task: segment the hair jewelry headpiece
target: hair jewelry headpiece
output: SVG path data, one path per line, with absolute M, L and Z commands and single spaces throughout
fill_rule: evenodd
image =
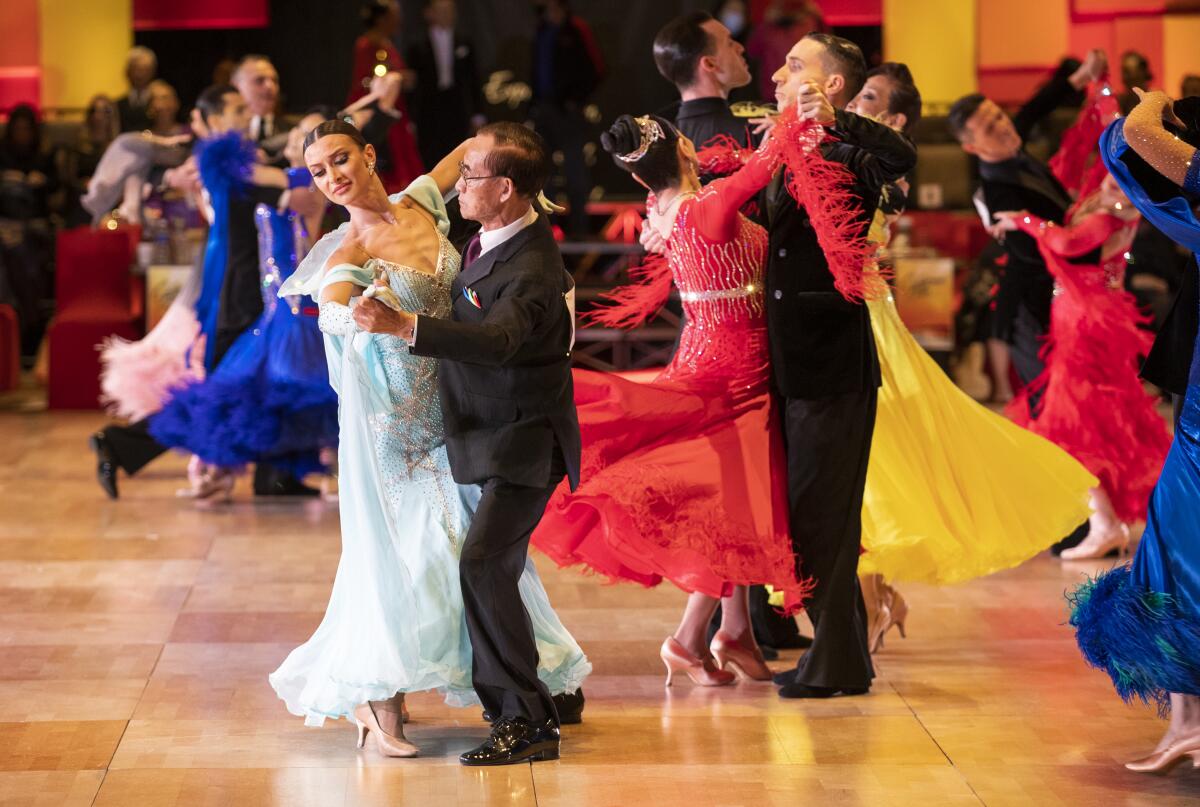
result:
M 630 163 L 638 161 L 645 155 L 652 144 L 657 140 L 664 139 L 665 135 L 660 124 L 648 116 L 641 116 L 633 119 L 640 129 L 640 140 L 638 148 L 624 155 L 615 155 L 623 162 Z

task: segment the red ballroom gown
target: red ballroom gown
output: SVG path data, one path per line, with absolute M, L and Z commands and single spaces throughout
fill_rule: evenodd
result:
M 1099 478 L 1119 518 L 1126 523 L 1144 519 L 1151 490 L 1158 478 L 1172 439 L 1165 422 L 1138 377 L 1140 358 L 1146 355 L 1154 336 L 1140 327 L 1145 321 L 1132 296 L 1123 289 L 1126 255 L 1139 221 L 1098 204 L 1098 191 L 1081 201 L 1067 224 L 1060 226 L 1031 215 L 1017 220 L 1020 228 L 1036 239 L 1055 282 L 1049 336 L 1043 350 L 1045 370 L 1009 404 L 1008 413 L 1012 420 L 1059 445 Z M 1066 259 L 1086 254 L 1100 247 L 1101 265 L 1072 264 Z M 1027 397 L 1040 391 L 1037 420 L 1030 420 Z
M 425 172 L 411 127 L 412 123 L 402 93 L 396 98 L 395 107 L 403 116 L 388 129 L 388 143 L 391 159 L 390 168 L 380 177 L 389 193 L 398 192 L 406 188 L 410 182 Z M 351 103 L 369 92 L 371 80 L 376 74 L 376 68 L 381 65 L 389 72 L 407 70 L 406 66 L 397 48 L 389 41 L 381 47 L 364 34 L 357 39 L 354 46 L 353 78 L 347 103 Z M 447 152 L 459 144 L 455 143 L 447 145 Z
M 768 243 L 766 231 L 737 210 L 770 180 L 778 158 L 759 151 L 736 173 L 713 182 L 680 204 L 668 238 L 669 258 L 657 264 L 653 310 L 663 303 L 673 280 L 687 318 L 674 359 L 653 382 L 639 383 L 616 374 L 577 370 L 573 372 L 583 448 L 581 483 L 573 494 L 563 482 L 549 504 L 531 543 L 562 566 L 581 566 L 610 578 L 654 586 L 666 578 L 682 589 L 718 597 L 730 594 L 734 584 L 769 584 L 784 591 L 789 608 L 799 606 L 806 587 L 797 581 L 797 560 L 789 537 L 785 462 L 777 417 L 770 394 L 763 283 Z

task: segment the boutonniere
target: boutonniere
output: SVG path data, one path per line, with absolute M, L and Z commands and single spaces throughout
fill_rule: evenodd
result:
M 469 287 L 463 289 L 463 295 L 468 301 L 471 304 L 476 308 L 482 310 L 482 305 L 477 292 Z

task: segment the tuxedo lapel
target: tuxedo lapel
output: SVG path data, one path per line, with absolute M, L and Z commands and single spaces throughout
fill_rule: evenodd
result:
M 773 225 L 781 211 L 783 202 L 788 195 L 783 186 L 786 168 L 780 168 L 768 184 L 765 197 L 767 208 L 768 225 Z

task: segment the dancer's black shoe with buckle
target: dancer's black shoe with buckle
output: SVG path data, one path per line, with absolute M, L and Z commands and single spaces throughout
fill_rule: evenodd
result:
M 118 499 L 117 476 L 117 462 L 104 432 L 96 432 L 89 440 L 89 445 L 96 455 L 97 465 L 97 481 L 110 499 Z
M 460 762 L 467 766 L 487 766 L 512 764 L 530 761 L 558 760 L 560 736 L 558 729 L 550 723 L 535 725 L 521 718 L 501 718 L 494 724 L 490 737 L 478 747 L 460 755 Z

